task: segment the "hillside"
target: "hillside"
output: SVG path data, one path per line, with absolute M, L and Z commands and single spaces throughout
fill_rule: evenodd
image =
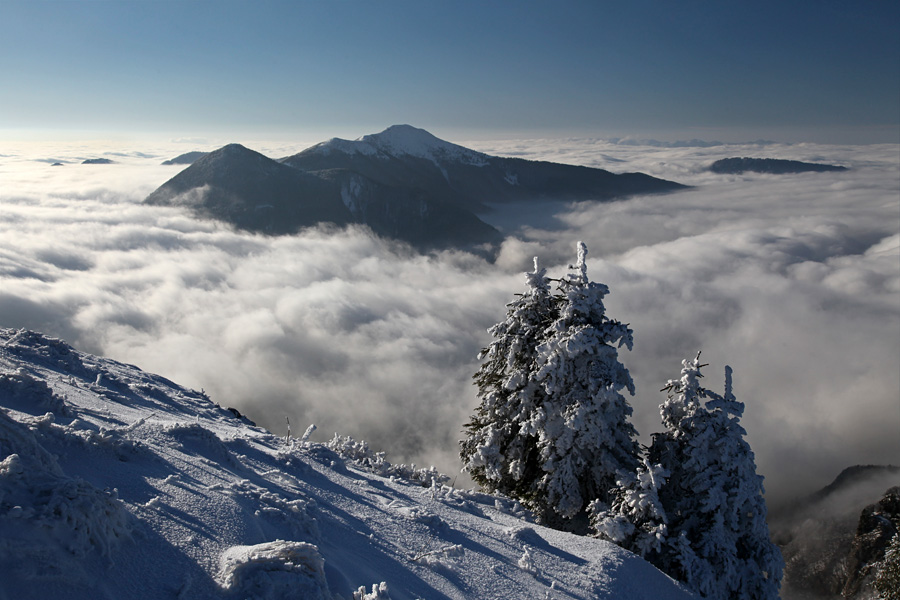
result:
M 361 443 L 336 436 L 330 445 L 274 436 L 233 411 L 213 403 L 206 395 L 124 364 L 78 352 L 63 342 L 28 330 L 2 329 L 0 339 L 0 598 L 202 598 L 546 598 L 686 599 L 693 597 L 643 560 L 606 542 L 550 530 L 529 522 L 521 508 L 506 499 L 452 488 L 437 471 L 391 464 Z
M 836 600 L 840 598 L 868 598 L 872 589 L 860 590 L 860 578 L 855 576 L 856 572 L 870 572 L 873 563 L 881 558 L 887 540 L 867 540 L 867 535 L 876 525 L 867 524 L 866 511 L 873 512 L 870 507 L 886 494 L 886 490 L 900 484 L 900 467 L 887 465 L 855 465 L 845 469 L 828 485 L 807 497 L 799 498 L 769 514 L 773 539 L 781 548 L 786 564 L 782 597 L 788 600 Z M 900 522 L 900 511 L 894 508 L 892 520 Z M 890 520 L 881 519 L 885 524 L 890 524 Z
M 292 233 L 302 226 L 308 226 L 324 221 L 342 225 L 350 222 L 351 215 L 327 183 L 318 178 L 275 162 L 261 154 L 238 144 L 229 144 L 201 158 L 148 196 L 145 203 L 160 205 L 180 205 L 191 209 L 200 217 L 219 219 L 233 224 L 239 228 L 276 234 Z

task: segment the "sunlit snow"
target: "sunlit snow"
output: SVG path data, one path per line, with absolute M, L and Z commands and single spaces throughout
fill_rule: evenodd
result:
M 439 599 L 444 598 L 601 598 L 662 600 L 692 597 L 666 576 L 636 556 L 600 540 L 558 532 L 533 524 L 517 504 L 504 498 L 452 488 L 436 470 L 389 464 L 385 456 L 352 439 L 338 436 L 328 445 L 274 435 L 196 392 L 129 365 L 77 352 L 61 340 L 24 330 L 0 329 L 0 598 L 134 599 L 183 598 Z

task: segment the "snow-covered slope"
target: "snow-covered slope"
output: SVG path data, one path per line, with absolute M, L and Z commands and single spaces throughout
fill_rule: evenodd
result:
M 530 523 L 522 510 L 510 500 L 445 486 L 445 478 L 434 471 L 391 464 L 361 443 L 338 437 L 329 445 L 276 437 L 197 392 L 131 366 L 77 352 L 62 341 L 24 330 L 0 329 L 0 598 L 133 598 L 394 598 L 560 598 L 676 599 L 693 597 L 645 561 L 603 541 L 554 531 Z

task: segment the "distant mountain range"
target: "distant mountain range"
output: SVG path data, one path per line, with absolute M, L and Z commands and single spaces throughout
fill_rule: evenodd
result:
M 149 195 L 146 204 L 190 207 L 197 216 L 225 221 L 241 229 L 272 234 L 289 234 L 324 221 L 338 225 L 365 224 L 380 236 L 406 241 L 420 249 L 469 246 L 499 242 L 503 236 L 476 215 L 487 211 L 489 204 L 529 201 L 607 200 L 633 195 L 671 192 L 687 186 L 638 173 L 615 174 L 601 169 L 514 158 L 495 157 L 443 141 L 424 130 L 400 124 L 353 141 L 333 138 L 292 156 L 274 160 L 234 143 L 203 156 Z M 191 159 L 186 154 L 172 161 Z
M 759 158 L 736 157 L 723 159 L 714 162 L 710 167 L 710 171 L 721 174 L 740 174 L 748 171 L 753 172 L 772 174 L 787 174 L 808 172 L 846 171 L 847 167 L 825 164 L 804 162 L 795 160 Z

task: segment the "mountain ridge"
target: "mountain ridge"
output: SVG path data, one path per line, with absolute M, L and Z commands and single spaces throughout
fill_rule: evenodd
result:
M 607 200 L 632 195 L 662 193 L 685 189 L 683 185 L 638 173 L 615 174 L 603 169 L 510 157 L 493 156 L 440 140 L 426 131 L 407 125 L 395 125 L 378 134 L 370 134 L 353 141 L 333 139 L 278 161 L 311 172 L 327 169 L 340 168 L 352 171 L 385 185 L 426 190 L 431 195 L 463 207 L 477 214 L 486 211 L 486 204 L 525 201 Z
M 866 573 L 871 570 L 860 557 L 871 553 L 873 544 L 865 542 L 865 535 L 859 535 L 867 507 L 875 502 L 894 486 L 900 485 L 900 467 L 889 465 L 854 465 L 844 469 L 826 486 L 769 513 L 773 540 L 781 548 L 786 564 L 782 593 L 784 598 L 822 599 L 866 597 L 865 592 L 860 592 L 861 579 L 853 573 Z M 900 525 L 900 511 L 896 517 Z M 846 596 L 841 595 L 846 588 Z
M 710 165 L 709 171 L 719 174 L 741 174 L 745 172 L 752 172 L 768 174 L 792 174 L 808 172 L 821 172 L 844 171 L 849 170 L 845 167 L 836 165 L 805 162 L 796 160 L 765 158 L 732 157 L 718 160 Z
M 450 247 L 471 248 L 497 245 L 504 236 L 477 215 L 488 212 L 487 204 L 520 201 L 607 200 L 631 195 L 672 192 L 687 186 L 637 173 L 615 174 L 601 169 L 487 155 L 437 138 L 425 130 L 406 125 L 395 125 L 377 134 L 370 134 L 353 141 L 334 138 L 277 161 L 233 143 L 203 156 L 151 193 L 143 202 L 153 205 L 184 206 L 200 217 L 220 220 L 243 230 L 280 235 L 328 222 L 339 226 L 366 225 L 377 235 L 404 241 L 423 251 Z M 287 168 L 304 175 L 289 175 Z

